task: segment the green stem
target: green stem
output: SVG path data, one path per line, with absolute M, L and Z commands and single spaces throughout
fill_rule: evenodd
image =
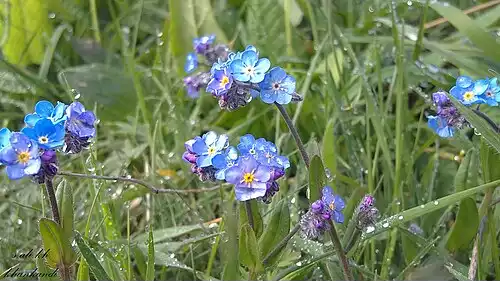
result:
M 250 226 L 253 230 L 255 230 L 254 225 L 254 221 L 251 206 L 251 201 L 249 200 L 247 201 L 245 201 L 245 205 L 246 213 L 248 218 L 248 222 Z
M 299 231 L 300 227 L 300 226 L 298 223 L 289 233 L 289 234 L 280 241 L 264 258 L 262 262 L 264 265 L 268 263 L 270 258 L 272 257 L 282 250 L 287 244 L 292 237 Z
M 493 128 L 496 133 L 500 133 L 500 127 L 488 116 L 484 113 L 476 109 L 472 109 L 474 113 L 475 113 L 482 118 Z
M 354 280 L 354 279 L 349 267 L 349 263 L 347 258 L 342 247 L 342 245 L 337 233 L 335 227 L 334 223 L 331 221 L 329 221 L 330 225 L 330 228 L 329 233 L 333 244 L 339 258 L 342 264 L 343 271 L 345 279 L 346 280 Z
M 52 179 L 47 179 L 45 182 L 45 184 L 50 203 L 54 221 L 58 224 L 60 224 L 60 216 L 57 201 L 56 199 L 52 181 Z
M 96 1 L 94 0 L 89 0 L 89 3 L 91 15 L 92 27 L 95 41 L 96 40 L 99 44 L 101 40 L 100 35 L 100 31 L 98 21 L 97 12 Z

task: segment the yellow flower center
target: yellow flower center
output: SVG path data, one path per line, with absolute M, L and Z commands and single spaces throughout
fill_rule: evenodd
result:
M 220 83 L 221 87 L 225 87 L 230 81 L 228 77 L 227 76 L 223 76 L 223 78 L 222 78 Z
M 332 202 L 329 204 L 329 208 L 332 210 L 335 210 L 335 206 L 334 202 Z
M 30 155 L 28 151 L 25 151 L 21 152 L 17 155 L 18 161 L 19 162 L 23 164 L 26 164 L 30 159 Z
M 243 182 L 247 184 L 251 184 L 254 180 L 254 176 L 255 177 L 253 173 L 245 173 L 243 177 Z
M 216 153 L 216 151 L 217 151 L 215 147 L 212 146 L 208 148 L 208 155 L 212 155 Z
M 39 137 L 38 142 L 42 144 L 44 144 L 48 143 L 49 140 L 48 137 L 44 136 L 40 136 L 42 137 Z
M 463 99 L 466 101 L 471 101 L 475 96 L 473 92 L 469 91 L 470 92 L 465 92 L 463 96 Z

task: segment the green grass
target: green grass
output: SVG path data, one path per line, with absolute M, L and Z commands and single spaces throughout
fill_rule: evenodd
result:
M 15 0 L 8 6 L 0 2 L 2 14 L 0 46 L 4 55 L 0 63 L 0 126 L 21 130 L 23 118 L 38 100 L 82 101 L 88 108 L 94 108 L 99 120 L 98 135 L 91 148 L 78 156 L 59 156 L 61 170 L 101 175 L 129 176 L 149 182 L 160 188 L 181 189 L 207 188 L 216 185 L 199 181 L 181 159 L 185 141 L 208 130 L 229 134 L 232 144 L 246 133 L 272 140 L 293 163 L 271 205 L 260 204 L 253 206 L 262 228 L 258 234 L 242 228 L 239 210 L 230 186 L 203 193 L 153 194 L 143 187 L 118 182 L 56 177 L 56 187 L 61 181 L 73 189 L 75 249 L 79 257 L 73 268 L 75 279 L 150 280 L 247 280 L 249 267 L 259 260 L 245 245 L 269 245 L 259 240 L 279 214 L 287 214 L 291 230 L 308 207 L 308 184 L 310 177 L 291 134 L 275 108 L 256 99 L 247 106 L 231 113 L 220 110 L 216 100 L 206 93 L 194 100 L 188 98 L 182 84 L 184 57 L 192 49 L 192 38 L 214 32 L 218 43 L 227 43 L 236 51 L 252 43 L 263 55 L 295 77 L 303 102 L 286 106 L 312 159 L 315 153 L 327 170 L 311 172 L 311 187 L 324 181 L 346 199 L 345 224 L 335 226 L 342 239 L 359 200 L 366 193 L 374 194 L 382 217 L 373 230 L 364 234 L 348 254 L 355 277 L 362 273 L 365 279 L 467 279 L 473 247 L 481 220 L 486 217 L 479 245 L 477 280 L 500 279 L 498 252 L 500 208 L 487 206 L 497 198 L 498 163 L 498 134 L 488 130 L 489 125 L 470 110 L 460 108 L 476 129 L 463 129 L 454 139 L 439 139 L 426 125 L 426 115 L 433 112 L 430 96 L 437 89 L 450 89 L 457 75 L 463 74 L 478 78 L 498 76 L 500 69 L 500 4 L 466 15 L 460 12 L 486 1 L 459 0 L 444 2 L 429 1 L 273 0 L 172 0 L 136 1 L 28 0 L 36 9 Z M 41 217 L 51 217 L 45 189 L 26 180 L 12 182 L 1 172 L 0 187 L 0 273 L 16 266 L 23 270 L 34 269 L 37 260 L 13 258 L 14 254 L 42 248 L 38 224 Z M 343 278 L 341 266 L 327 235 L 317 243 L 296 236 L 261 278 L 268 280 L 289 279 L 338 280 Z M 481 106 L 481 110 L 500 123 L 500 110 Z M 427 29 L 425 23 L 443 17 L 450 21 Z M 417 235 L 408 230 L 413 223 L 423 231 Z M 239 239 L 238 231 L 244 231 L 245 242 Z

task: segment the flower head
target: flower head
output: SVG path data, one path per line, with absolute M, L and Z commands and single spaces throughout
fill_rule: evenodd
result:
M 31 139 L 37 142 L 39 146 L 44 149 L 53 149 L 58 147 L 63 146 L 64 142 L 65 132 L 64 123 L 60 123 L 54 124 L 50 119 L 44 118 L 46 119 L 41 119 L 36 123 L 34 127 L 27 127 L 20 131 Z
M 35 112 L 31 114 L 26 115 L 24 119 L 25 123 L 30 127 L 34 127 L 37 122 L 41 119 L 47 118 L 55 124 L 62 122 L 64 122 L 67 118 L 65 111 L 68 106 L 63 103 L 57 101 L 55 108 L 51 102 L 43 100 L 38 102 L 35 106 Z
M 203 36 L 202 37 L 193 39 L 193 47 L 196 52 L 200 54 L 204 54 L 211 46 L 215 40 L 215 35 L 211 34 L 213 35 Z
M 226 170 L 232 167 L 236 164 L 237 164 L 238 156 L 237 149 L 232 146 L 231 146 L 227 148 L 223 154 L 219 154 L 215 156 L 212 160 L 212 165 L 218 170 L 215 174 L 215 178 L 219 180 L 224 180 L 225 176 Z
M 453 136 L 455 129 L 454 127 L 448 125 L 448 123 L 446 119 L 440 116 L 428 116 L 428 126 L 437 133 L 440 137 L 445 138 L 449 138 L 453 137 Z
M 338 195 L 334 194 L 330 186 L 325 186 L 322 191 L 323 196 L 322 196 L 321 200 L 327 208 L 328 212 L 332 215 L 333 220 L 338 223 L 343 223 L 344 219 L 344 215 L 343 215 L 342 211 L 345 207 L 345 204 L 342 198 Z
M 194 53 L 189 53 L 186 57 L 185 65 L 184 66 L 184 70 L 186 73 L 190 73 L 195 70 L 198 66 L 198 58 L 196 54 Z
M 215 70 L 213 73 L 212 78 L 208 84 L 206 90 L 211 93 L 215 96 L 219 96 L 226 93 L 231 87 L 233 80 L 233 79 L 227 68 L 226 68 L 219 70 Z
M 11 134 L 9 141 L 10 145 L 5 147 L 0 152 L 0 163 L 1 163 L 7 166 L 6 170 L 8 177 L 12 180 L 17 180 L 29 175 L 34 175 L 38 173 L 41 163 L 38 146 L 36 142 L 30 139 L 22 133 L 19 132 L 15 132 Z
M 202 89 L 206 88 L 207 85 L 210 80 L 210 73 L 206 72 L 200 72 L 194 75 L 185 77 L 183 80 L 185 86 L 187 90 L 187 93 L 190 98 L 197 98 L 199 95 L 199 91 Z
M 286 73 L 282 68 L 278 67 L 274 67 L 266 74 L 263 81 L 259 85 L 261 90 L 260 93 L 260 97 L 263 102 L 270 104 L 275 102 L 279 104 L 288 104 L 292 100 L 292 96 L 295 91 L 295 79 L 291 76 Z
M 379 210 L 375 206 L 375 198 L 371 195 L 365 195 L 358 206 L 356 217 L 358 222 L 357 226 L 361 229 L 365 228 L 369 226 L 373 226 L 379 217 Z
M 290 167 L 289 161 L 287 157 L 278 155 L 277 150 L 275 144 L 262 138 L 255 140 L 255 152 L 254 156 L 259 163 L 278 168 L 285 169 Z
M 238 81 L 244 82 L 259 83 L 264 79 L 265 73 L 269 70 L 270 66 L 270 62 L 267 58 L 263 58 L 259 59 L 258 54 L 256 51 L 250 49 L 245 51 L 241 54 L 241 58 L 237 58 L 232 60 L 230 64 L 230 68 L 234 78 Z
M 478 84 L 473 82 L 471 78 L 467 76 L 459 76 L 456 81 L 456 85 L 450 90 L 450 94 L 452 95 L 462 103 L 465 105 L 469 105 L 476 104 L 485 103 L 485 100 L 481 96 L 485 91 L 487 87 L 481 83 Z
M 228 146 L 228 139 L 227 135 L 222 135 L 218 136 L 214 131 L 210 131 L 194 142 L 192 146 L 192 151 L 197 155 L 196 161 L 196 165 L 201 168 L 211 166 L 212 164 L 212 159 L 218 154 L 222 153 L 222 150 Z
M 443 91 L 439 91 L 434 93 L 433 92 L 432 97 L 434 102 L 438 107 L 449 104 L 450 102 L 450 100 L 447 95 L 446 92 Z
M 66 110 L 66 113 L 68 117 L 66 124 L 66 130 L 72 134 L 81 138 L 90 137 L 94 137 L 95 133 L 95 123 L 96 119 L 94 113 L 90 111 L 86 111 L 83 105 L 79 102 L 74 102 L 70 104 Z
M 489 79 L 478 80 L 478 81 L 474 82 L 481 87 L 486 89 L 481 97 L 485 100 L 488 105 L 493 106 L 498 106 L 498 102 L 500 101 L 500 87 L 497 82 L 497 78 L 493 78 Z
M 236 199 L 240 201 L 246 201 L 252 199 L 261 197 L 265 195 L 267 190 L 267 186 L 266 184 L 269 180 L 271 176 L 271 171 L 269 167 L 260 164 L 252 157 L 241 157 L 236 165 L 226 170 L 226 174 L 225 175 L 226 181 L 235 185 L 235 189 Z
M 33 181 L 36 183 L 41 184 L 45 183 L 46 180 L 50 180 L 57 174 L 58 170 L 58 163 L 56 153 L 54 150 L 45 150 L 41 156 L 40 155 L 41 162 L 41 166 L 37 174 L 33 175 Z

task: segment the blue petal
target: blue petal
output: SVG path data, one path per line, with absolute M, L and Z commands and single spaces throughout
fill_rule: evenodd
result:
M 245 49 L 245 51 L 250 50 L 256 52 L 258 55 L 258 52 L 256 48 L 252 45 L 248 45 Z
M 219 180 L 225 180 L 225 171 L 227 170 L 223 169 L 220 169 L 222 170 L 218 170 L 215 174 L 215 178 Z
M 198 64 L 198 59 L 196 54 L 194 53 L 189 53 L 186 58 L 186 61 L 184 67 L 184 71 L 187 73 L 189 73 L 193 71 L 197 68 Z
M 29 114 L 25 116 L 24 121 L 29 127 L 34 127 L 37 121 L 41 119 L 41 118 L 38 114 L 34 113 L 35 114 Z
M 459 100 L 462 100 L 463 92 L 464 94 L 465 90 L 459 87 L 455 86 L 450 89 L 450 94 L 454 97 Z
M 7 128 L 2 128 L 0 131 L 0 150 L 10 145 L 10 141 L 11 131 Z
M 345 203 L 341 196 L 337 195 L 335 195 L 334 198 L 334 202 L 336 209 L 336 210 L 340 211 L 344 209 L 345 207 Z
M 10 138 L 10 143 L 14 150 L 19 151 L 27 151 L 30 147 L 32 143 L 31 142 L 29 138 L 23 134 L 19 132 L 15 132 L 14 134 L 13 132 Z
M 38 159 L 32 159 L 28 161 L 27 165 L 24 169 L 24 173 L 27 175 L 33 175 L 38 173 L 40 169 L 41 165 L 41 161 L 40 158 L 36 158 Z
M 67 116 L 65 116 L 65 111 L 67 107 L 67 105 L 63 103 L 59 102 L 57 102 L 57 104 L 52 114 L 53 121 L 56 121 L 53 123 L 58 123 L 67 119 Z
M 213 144 L 217 141 L 217 135 L 214 131 L 210 131 L 206 133 L 201 137 L 204 139 L 206 145 L 209 146 Z
M 203 139 L 200 139 L 196 141 L 195 142 L 192 146 L 192 150 L 195 154 L 200 155 L 207 152 L 208 150 L 208 148 Z
M 223 150 L 228 144 L 228 136 L 224 134 L 223 134 L 221 135 L 220 135 L 215 144 L 215 148 L 219 151 Z
M 34 128 L 26 127 L 24 128 L 20 131 L 31 139 L 35 141 L 38 141 L 38 134 L 37 134 L 35 129 Z
M 334 211 L 333 214 L 333 220 L 338 223 L 343 223 L 344 221 L 344 216 L 342 212 L 338 211 Z
M 247 154 L 249 151 L 253 146 L 255 142 L 255 138 L 251 134 L 247 134 L 241 137 L 240 138 L 240 142 L 237 146 L 237 147 L 241 154 Z
M 50 117 L 53 111 L 54 111 L 54 107 L 51 102 L 47 101 L 43 100 L 45 101 L 39 101 L 35 106 L 35 112 L 42 117 Z
M 10 180 L 17 180 L 23 178 L 25 175 L 24 169 L 24 165 L 20 164 L 17 164 L 13 165 L 7 166 L 6 170 L 7 176 L 8 176 Z
M 239 167 L 238 166 L 235 166 L 228 168 L 225 173 L 225 180 L 230 183 L 234 184 L 238 184 L 240 182 L 243 175 L 243 173 Z
M 228 159 L 233 160 L 233 161 L 238 159 L 238 155 L 237 151 L 235 147 L 232 146 L 230 147 L 226 150 L 226 154 Z
M 202 168 L 204 167 L 208 167 L 212 165 L 212 163 L 211 161 L 213 157 L 212 156 L 204 155 L 200 155 L 196 160 L 196 164 L 197 166 Z
M 250 78 L 250 76 L 249 75 L 245 73 L 245 67 L 243 64 L 242 60 L 238 60 L 233 60 L 230 65 L 230 70 L 232 75 L 235 80 L 243 82 L 247 82 Z
M 245 185 L 237 185 L 235 188 L 235 196 L 238 201 L 245 201 L 257 198 L 264 196 L 267 190 L 266 185 L 265 183 L 254 182 L 250 188 Z M 226 173 L 226 177 L 227 179 L 227 175 Z
M 481 80 L 479 80 L 474 83 L 473 89 L 473 93 L 477 96 L 484 94 L 487 89 L 489 85 L 489 80 L 485 79 Z
M 7 147 L 1 150 L 0 151 L 0 161 L 2 164 L 11 165 L 17 162 L 17 154 L 13 148 L 11 147 Z
M 260 97 L 262 101 L 268 104 L 271 104 L 275 102 L 277 97 L 274 90 L 262 90 L 260 93 Z
M 259 165 L 255 171 L 254 175 L 256 180 L 260 182 L 268 182 L 271 176 L 271 168 L 267 166 L 263 165 Z
M 255 83 L 259 83 L 264 80 L 265 74 L 269 69 L 270 67 L 270 61 L 266 58 L 261 58 L 263 59 L 259 59 L 256 65 L 255 64 L 254 74 L 251 79 L 250 82 Z
M 280 85 L 282 89 L 283 90 L 289 94 L 291 94 L 290 95 L 294 93 L 296 88 L 296 82 L 294 77 L 288 75 L 281 81 Z
M 459 76 L 458 78 L 457 76 L 456 84 L 458 87 L 465 88 L 470 87 L 468 86 L 472 85 L 473 81 L 470 77 L 466 76 Z
M 282 105 L 290 103 L 292 99 L 292 95 L 282 91 L 280 91 L 277 96 L 276 101 L 277 103 Z
M 243 65 L 246 67 L 251 66 L 255 66 L 258 60 L 258 57 L 256 52 L 251 50 L 247 50 L 249 51 L 244 51 L 241 56 L 241 60 Z
M 279 82 L 283 80 L 287 75 L 285 71 L 282 68 L 278 67 L 274 67 L 270 70 L 269 75 L 273 82 L 274 81 Z
M 221 154 L 217 154 L 219 155 L 215 155 L 212 160 L 212 165 L 217 169 L 225 169 L 227 165 L 226 159 L 225 155 Z

